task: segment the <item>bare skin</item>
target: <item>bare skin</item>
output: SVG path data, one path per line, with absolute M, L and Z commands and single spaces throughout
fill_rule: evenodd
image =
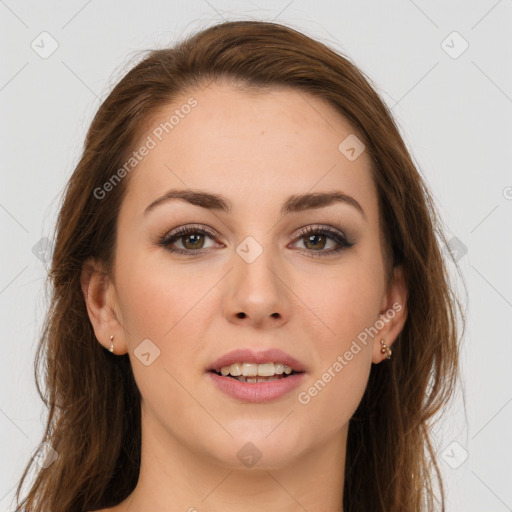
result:
M 108 348 L 113 334 L 116 355 L 128 353 L 142 398 L 142 458 L 139 482 L 130 496 L 109 512 L 223 511 L 252 511 L 308 512 L 342 511 L 343 485 L 348 424 L 364 393 L 372 364 L 380 364 L 386 357 L 381 352 L 381 338 L 390 348 L 405 323 L 407 292 L 400 267 L 396 269 L 391 285 L 387 288 L 376 189 L 370 174 L 370 159 L 365 151 L 352 162 L 337 149 L 341 141 L 355 132 L 348 122 L 321 99 L 288 88 L 255 95 L 218 82 L 192 93 L 198 104 L 140 163 L 132 174 L 120 213 L 113 280 L 103 276 L 99 263 L 92 274 L 83 273 L 82 284 L 89 314 L 98 341 Z M 269 403 L 245 403 L 217 390 L 205 370 L 216 358 L 236 348 L 251 348 L 256 351 L 277 347 L 292 355 L 308 368 L 301 388 Z M 306 392 L 351 346 L 358 335 L 398 305 L 402 306 L 359 351 L 306 405 L 298 400 L 299 391 Z M 232 212 L 214 211 L 179 200 L 164 202 L 145 214 L 146 207 L 170 189 L 193 189 L 221 195 L 232 202 Z M 280 210 L 289 195 L 340 191 L 358 201 L 364 213 L 347 202 L 281 215 Z M 161 238 L 183 225 L 211 228 L 215 237 L 198 232 L 176 239 L 171 246 L 188 254 L 172 253 L 158 244 Z M 303 234 L 301 228 L 332 226 L 354 244 L 335 253 L 338 242 L 319 231 Z M 133 353 L 145 338 L 157 346 L 161 354 L 147 367 Z M 235 250 L 250 235 L 264 251 L 249 264 Z M 261 459 L 252 467 L 243 464 L 236 453 L 249 442 L 261 453 Z M 164 110 L 150 124 L 155 127 L 190 96 L 186 96 Z

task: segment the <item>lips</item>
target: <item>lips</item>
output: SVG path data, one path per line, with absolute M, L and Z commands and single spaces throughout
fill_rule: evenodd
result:
M 307 375 L 305 372 L 297 373 L 293 373 L 285 378 L 268 382 L 249 383 L 240 381 L 223 376 L 219 376 L 213 371 L 206 373 L 206 377 L 216 386 L 216 388 L 232 398 L 244 403 L 265 403 L 287 397 L 290 399 L 291 392 L 303 383 Z
M 208 367 L 206 371 L 216 371 L 225 366 L 228 366 L 235 363 L 253 363 L 260 364 L 272 362 L 277 363 L 282 363 L 292 368 L 292 370 L 298 373 L 306 372 L 305 366 L 297 359 L 279 349 L 269 349 L 262 351 L 254 351 L 250 349 L 237 349 L 225 354 L 216 360 Z

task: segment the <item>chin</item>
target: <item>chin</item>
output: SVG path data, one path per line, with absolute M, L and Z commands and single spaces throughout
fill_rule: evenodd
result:
M 295 435 L 291 432 L 278 426 L 282 418 L 277 421 L 273 420 L 273 427 L 269 429 L 259 427 L 245 428 L 244 432 L 237 435 L 227 427 L 232 434 L 234 438 L 225 439 L 222 445 L 213 450 L 212 454 L 220 465 L 235 470 L 248 469 L 273 470 L 282 469 L 291 463 L 300 455 L 297 446 L 302 446 L 303 439 L 299 439 L 299 434 Z

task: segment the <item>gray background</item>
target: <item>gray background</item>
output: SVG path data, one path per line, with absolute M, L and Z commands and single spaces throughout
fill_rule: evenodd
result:
M 433 192 L 463 272 L 469 300 L 458 282 L 469 315 L 462 353 L 464 395 L 460 391 L 435 432 L 435 445 L 448 490 L 448 511 L 512 511 L 512 444 L 511 327 L 512 289 L 510 220 L 512 211 L 511 135 L 512 93 L 512 0 L 430 2 L 425 0 L 310 2 L 302 0 L 239 2 L 195 0 L 187 2 L 74 0 L 69 2 L 0 0 L 2 64 L 0 68 L 1 146 L 0 220 L 2 243 L 0 274 L 0 303 L 2 335 L 2 365 L 0 373 L 0 510 L 14 510 L 12 499 L 16 483 L 29 457 L 39 444 L 43 430 L 44 409 L 36 393 L 33 375 L 33 357 L 47 302 L 44 293 L 45 251 L 34 254 L 33 249 L 43 237 L 51 238 L 61 192 L 80 155 L 85 132 L 102 99 L 127 70 L 138 50 L 169 45 L 191 32 L 222 20 L 247 18 L 272 20 L 292 26 L 344 52 L 368 75 L 392 111 L 407 144 Z M 52 39 L 59 47 L 45 59 L 40 54 L 51 49 Z

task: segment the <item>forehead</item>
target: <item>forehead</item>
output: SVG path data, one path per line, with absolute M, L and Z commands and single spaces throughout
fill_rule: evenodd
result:
M 162 108 L 151 118 L 137 147 L 150 139 L 152 148 L 138 164 L 131 177 L 128 192 L 133 199 L 146 205 L 158 195 L 173 187 L 203 189 L 230 197 L 237 206 L 237 195 L 246 203 L 249 198 L 266 202 L 292 194 L 337 189 L 359 196 L 374 193 L 371 176 L 369 155 L 364 151 L 355 159 L 347 159 L 345 141 L 362 141 L 360 134 L 344 117 L 325 101 L 306 92 L 286 87 L 276 87 L 259 91 L 249 91 L 223 83 L 216 83 L 181 96 Z

